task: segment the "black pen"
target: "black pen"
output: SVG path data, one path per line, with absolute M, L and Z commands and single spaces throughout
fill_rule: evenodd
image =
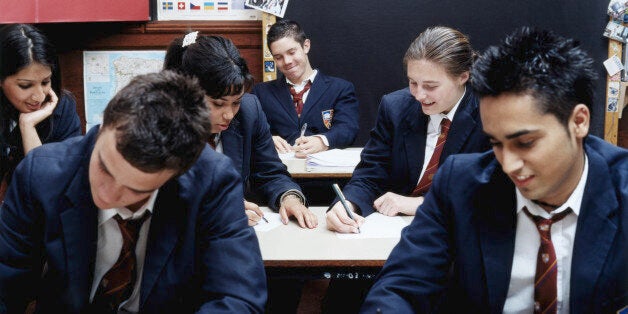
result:
M 339 184 L 334 183 L 332 186 L 336 194 L 340 200 L 348 216 L 353 220 L 357 222 L 351 210 L 350 209 L 344 196 L 338 185 Z M 358 226 L 358 233 L 360 233 L 360 229 Z

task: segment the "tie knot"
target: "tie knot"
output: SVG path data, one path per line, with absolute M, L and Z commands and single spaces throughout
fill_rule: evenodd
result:
M 118 213 L 114 218 L 117 222 L 119 226 L 124 238 L 130 237 L 132 239 L 136 240 L 139 230 L 143 224 L 151 215 L 150 211 L 146 210 L 144 214 L 140 218 L 131 220 L 132 219 L 124 220 Z
M 290 88 L 290 92 L 293 98 L 293 102 L 297 102 L 302 100 L 305 93 L 306 92 L 310 89 L 311 85 L 311 81 L 309 79 L 303 89 L 299 92 L 296 92 L 296 91 L 293 84 Z
M 561 220 L 565 217 L 571 212 L 570 208 L 552 216 L 552 217 L 547 219 L 542 217 L 531 214 L 528 209 L 524 205 L 523 210 L 527 216 L 533 220 L 537 226 L 539 232 L 544 233 L 549 232 L 552 224 Z

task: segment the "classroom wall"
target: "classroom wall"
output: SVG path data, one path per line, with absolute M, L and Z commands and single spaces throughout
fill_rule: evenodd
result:
M 606 75 L 602 63 L 607 57 L 607 39 L 601 35 L 608 20 L 606 13 L 608 0 L 516 0 L 506 1 L 484 0 L 390 0 L 386 1 L 372 0 L 353 1 L 324 0 L 316 1 L 290 0 L 284 17 L 298 21 L 311 38 L 312 46 L 309 56 L 312 65 L 327 74 L 344 78 L 355 84 L 357 95 L 361 103 L 360 133 L 355 145 L 363 145 L 368 139 L 368 134 L 374 123 L 380 98 L 386 93 L 405 87 L 407 82 L 401 59 L 409 44 L 421 31 L 430 26 L 439 25 L 454 27 L 469 35 L 473 46 L 480 51 L 497 42 L 517 27 L 525 25 L 550 29 L 562 35 L 577 39 L 595 60 L 600 75 L 596 89 L 596 101 L 593 105 L 592 134 L 603 136 Z

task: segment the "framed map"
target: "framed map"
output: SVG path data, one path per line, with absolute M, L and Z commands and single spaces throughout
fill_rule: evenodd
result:
M 110 99 L 121 89 L 129 83 L 131 79 L 137 75 L 161 71 L 165 55 L 165 51 L 84 51 L 83 56 L 84 72 L 83 70 L 84 84 L 85 106 L 86 131 L 98 124 L 102 123 L 102 114 Z

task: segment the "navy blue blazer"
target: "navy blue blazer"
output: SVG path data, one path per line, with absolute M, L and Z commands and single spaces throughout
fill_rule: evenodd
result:
M 242 178 L 247 190 L 260 192 L 265 196 L 269 207 L 276 209 L 281 195 L 285 192 L 292 189 L 301 191 L 300 187 L 292 179 L 285 166 L 279 158 L 273 142 L 267 121 L 258 99 L 254 95 L 244 94 L 239 111 L 230 124 L 229 128 L 221 133 L 221 140 L 224 154 L 230 157 Z
M 451 156 L 438 171 L 431 188 L 410 226 L 404 229 L 399 243 L 393 250 L 364 303 L 361 312 L 374 314 L 378 308 L 384 313 L 445 312 L 462 309 L 467 313 L 501 313 L 507 296 L 513 259 L 516 229 L 516 197 L 514 185 L 501 169 L 492 152 Z M 589 170 L 575 236 L 571 268 L 570 313 L 614 313 L 628 304 L 628 150 L 618 148 L 592 135 L 585 140 L 585 149 L 589 162 Z M 445 292 L 444 302 L 438 306 Z
M 149 231 L 140 294 L 140 312 L 145 313 L 188 313 L 196 311 L 206 313 L 238 313 L 263 312 L 266 297 L 265 274 L 257 239 L 253 229 L 248 227 L 242 199 L 243 195 L 240 177 L 227 157 L 217 153 L 207 146 L 190 170 L 161 187 L 156 200 Z M 85 137 L 77 137 L 58 143 L 44 145 L 30 152 L 14 172 L 14 183 L 10 187 L 0 213 L 0 312 L 23 313 L 27 301 L 33 298 L 37 300 L 37 311 L 49 313 L 83 313 L 88 306 L 97 248 L 97 209 L 91 197 L 88 173 L 90 156 L 96 139 L 97 128 L 93 128 Z M 42 271 L 44 260 L 48 269 Z
M 43 144 L 62 141 L 75 136 L 81 135 L 81 129 L 80 120 L 76 110 L 76 102 L 72 95 L 64 91 L 59 98 L 58 103 L 50 117 L 44 120 L 35 127 Z M 13 160 L 9 161 L 4 165 L 0 165 L 0 181 L 5 171 L 10 175 L 20 161 L 24 158 L 23 145 L 20 130 L 18 124 L 11 134 L 6 136 L 6 143 L 0 142 L 1 145 L 8 145 L 17 151 L 10 154 L 15 156 Z M 0 203 L 2 198 L 0 194 Z
M 410 195 L 417 183 L 423 166 L 429 116 L 422 112 L 420 103 L 410 94 L 409 87 L 383 96 L 380 105 L 375 127 L 371 130 L 370 137 L 361 154 L 361 160 L 354 171 L 351 179 L 343 189 L 346 198 L 360 208 L 362 215 L 366 216 L 374 212 L 373 203 L 375 199 L 389 191 L 402 195 Z M 468 87 L 454 116 L 440 159 L 439 165 L 450 155 L 459 153 L 482 152 L 490 148 L 488 139 L 483 132 L 478 107 L 478 99 Z
M 359 129 L 359 105 L 353 84 L 340 78 L 325 76 L 322 72 L 318 71 L 305 102 L 300 119 L 297 114 L 291 97 L 288 85 L 284 77 L 268 82 L 259 83 L 254 86 L 253 93 L 259 98 L 269 123 L 272 135 L 279 135 L 292 145 L 299 136 L 302 124 L 307 123 L 306 135 L 324 134 L 328 140 L 330 149 L 347 147 L 352 144 L 356 137 Z M 327 118 L 331 112 L 331 122 Z M 325 124 L 326 118 L 329 123 Z

